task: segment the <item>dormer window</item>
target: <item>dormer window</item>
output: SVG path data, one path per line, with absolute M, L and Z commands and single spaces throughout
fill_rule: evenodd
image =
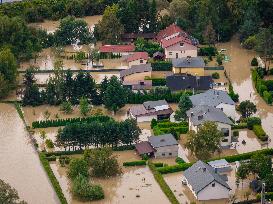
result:
M 184 45 L 184 43 L 181 42 L 180 45 L 182 48 Z
M 215 183 L 212 183 L 212 187 L 215 187 Z

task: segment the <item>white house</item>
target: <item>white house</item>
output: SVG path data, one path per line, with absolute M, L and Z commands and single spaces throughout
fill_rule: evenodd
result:
M 145 122 L 150 121 L 153 119 L 159 120 L 162 119 L 169 119 L 171 114 L 173 113 L 173 110 L 172 109 L 165 100 L 159 100 L 157 101 L 149 101 L 145 102 L 141 105 L 137 105 L 133 106 L 129 109 L 129 116 L 137 120 L 137 122 Z
M 149 57 L 147 52 L 134 52 L 134 53 L 129 55 L 126 60 L 130 68 L 131 67 L 134 65 L 137 65 L 146 64 Z
M 212 200 L 221 199 L 225 199 L 229 198 L 229 192 L 231 189 L 229 186 L 223 179 L 219 174 L 215 173 L 215 170 L 209 165 L 201 161 L 197 161 L 196 163 L 186 170 L 185 170 L 183 174 L 187 185 L 192 192 L 196 199 L 200 201 Z
M 126 45 L 104 45 L 99 48 L 99 52 L 102 53 L 107 53 L 105 54 L 109 53 L 112 54 L 110 53 L 117 55 L 117 54 L 124 55 L 128 55 L 133 53 L 135 49 L 135 46 L 133 44 L 130 44 Z
M 235 120 L 236 112 L 235 107 L 235 103 L 231 98 L 226 91 L 223 91 L 211 89 L 207 91 L 206 92 L 190 96 L 190 100 L 192 101 L 193 106 L 198 106 L 198 105 L 202 106 L 203 105 L 212 106 L 216 108 L 220 109 L 229 117 L 230 117 Z
M 217 128 L 221 131 L 222 131 L 224 136 L 221 141 L 221 146 L 224 147 L 229 147 L 231 144 L 231 125 L 233 124 L 231 120 L 227 117 L 223 111 L 219 109 L 212 106 L 196 106 L 187 111 L 187 113 L 189 124 L 189 130 L 193 130 L 198 133 L 198 129 L 200 125 L 207 121 L 215 122 L 217 124 Z

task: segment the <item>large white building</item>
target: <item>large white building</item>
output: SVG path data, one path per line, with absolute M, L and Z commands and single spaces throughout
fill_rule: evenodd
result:
M 207 164 L 201 161 L 197 161 L 196 163 L 186 170 L 185 170 L 183 174 L 187 185 L 192 192 L 196 199 L 200 201 L 213 200 L 224 199 L 228 199 L 229 197 L 229 192 L 231 189 L 229 186 L 219 174 L 215 173 L 215 172 L 214 168 Z

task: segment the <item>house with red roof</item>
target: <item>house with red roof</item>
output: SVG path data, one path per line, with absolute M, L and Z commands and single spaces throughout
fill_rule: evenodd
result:
M 100 47 L 99 52 L 102 53 L 108 53 L 124 55 L 128 55 L 134 52 L 135 48 L 136 47 L 132 44 L 127 44 L 129 45 L 104 45 Z
M 162 30 L 158 33 L 156 38 L 157 40 L 161 45 L 164 50 L 165 54 L 165 58 L 169 59 L 176 58 L 193 57 L 197 57 L 197 41 L 184 31 L 178 26 L 174 24 L 173 24 Z
M 133 67 L 131 66 L 136 65 L 146 64 L 147 62 L 149 57 L 147 52 L 135 52 L 129 55 L 128 56 L 126 59 L 127 64 L 128 62 L 129 67 Z

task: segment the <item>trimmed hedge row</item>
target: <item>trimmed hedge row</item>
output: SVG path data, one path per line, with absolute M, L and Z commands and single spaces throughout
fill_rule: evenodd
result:
M 152 71 L 172 71 L 172 63 L 167 61 L 156 61 L 158 62 L 153 62 L 151 63 L 152 69 Z
M 182 163 L 184 164 L 180 164 L 171 166 L 161 167 L 157 169 L 159 173 L 164 174 L 173 173 L 177 172 L 184 171 L 193 165 L 193 163 Z
M 61 203 L 62 204 L 68 204 L 68 203 L 63 193 L 59 183 L 52 170 L 49 163 L 50 162 L 46 159 L 46 155 L 43 153 L 39 153 L 39 157 L 42 164 L 50 180 Z
M 188 124 L 187 122 L 173 123 L 175 122 L 165 121 L 167 122 L 163 121 L 165 122 L 158 122 L 156 126 L 153 127 L 153 131 L 155 135 L 157 135 L 171 133 L 172 130 L 176 131 L 179 134 L 186 134 L 188 131 Z
M 240 124 L 232 125 L 231 129 L 232 127 L 232 130 L 239 129 L 243 129 L 247 128 L 247 123 L 238 123 Z
M 156 168 L 163 167 L 164 165 L 164 163 L 160 162 L 156 163 L 153 163 Z
M 124 161 L 123 166 L 139 166 L 146 165 L 146 161 L 144 160 L 138 160 L 136 161 L 129 162 L 125 162 Z
M 152 80 L 152 86 L 166 86 L 166 79 L 164 78 L 154 78 L 150 79 Z
M 201 47 L 199 50 L 198 55 L 203 56 L 215 56 L 217 54 L 217 50 L 216 47 L 208 46 L 210 47 Z
M 32 124 L 33 129 L 34 128 L 43 128 L 54 127 L 65 126 L 69 124 L 76 123 L 91 122 L 93 121 L 106 122 L 112 119 L 111 117 L 103 115 L 96 115 L 98 116 L 94 116 L 83 118 L 73 118 L 61 119 L 53 120 L 35 121 Z
M 253 130 L 255 134 L 258 138 L 259 139 L 262 141 L 267 141 L 268 139 L 268 137 L 263 129 L 261 125 L 254 125 L 253 128 Z
M 179 202 L 170 188 L 165 181 L 163 177 L 157 170 L 155 166 L 152 162 L 148 161 L 148 165 L 153 174 L 154 177 L 157 182 L 162 190 L 168 198 L 171 203 L 174 204 L 179 204 Z

